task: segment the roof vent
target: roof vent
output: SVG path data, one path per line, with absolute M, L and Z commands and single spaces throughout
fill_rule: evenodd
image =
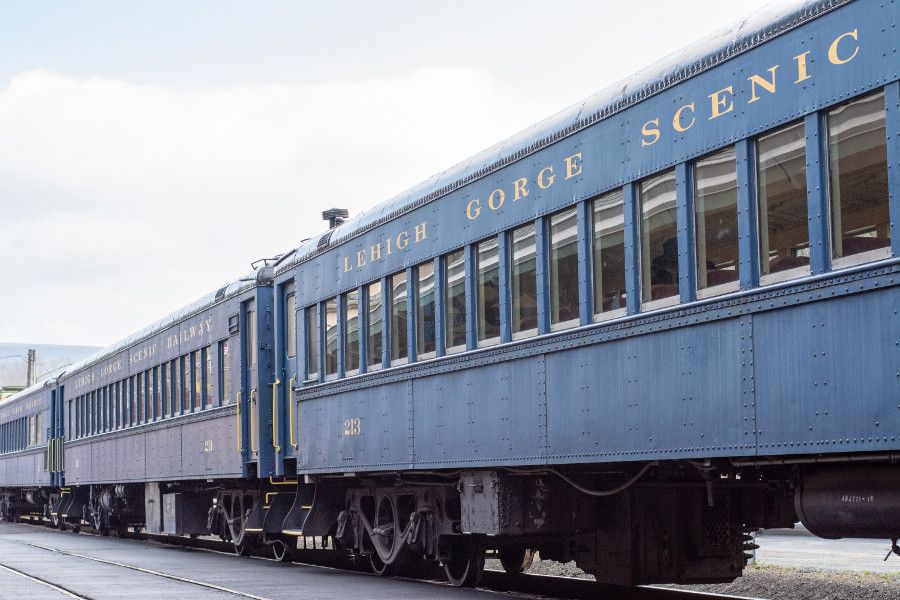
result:
M 328 221 L 330 229 L 333 229 L 342 224 L 349 216 L 349 212 L 347 209 L 333 208 L 322 212 L 322 219 Z

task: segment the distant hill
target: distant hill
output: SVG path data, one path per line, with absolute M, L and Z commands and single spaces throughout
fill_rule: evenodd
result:
M 25 357 L 29 348 L 36 349 L 36 368 L 37 380 L 40 381 L 57 372 L 61 367 L 78 361 L 98 351 L 101 347 L 87 346 L 7 343 L 0 342 L 0 358 L 19 354 L 22 358 L 6 358 L 0 359 L 0 387 L 4 386 L 25 385 L 27 376 L 27 363 Z

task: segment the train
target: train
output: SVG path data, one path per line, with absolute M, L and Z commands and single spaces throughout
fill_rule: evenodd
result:
M 476 586 L 490 554 L 511 574 L 524 573 L 535 559 L 572 562 L 604 584 L 725 582 L 742 575 L 758 529 L 803 525 L 816 536 L 881 538 L 900 555 L 900 294 L 900 92 L 896 3 L 871 0 L 808 0 L 774 5 L 681 51 L 357 216 L 333 209 L 327 230 L 117 344 L 0 403 L 0 517 L 32 516 L 61 529 L 221 537 L 240 555 L 266 548 L 283 561 L 304 544 L 357 557 L 383 576 L 439 565 L 453 586 Z

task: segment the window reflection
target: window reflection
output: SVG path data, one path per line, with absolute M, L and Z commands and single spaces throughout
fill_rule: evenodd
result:
M 757 157 L 758 179 L 757 185 L 758 207 L 760 272 L 762 276 L 796 268 L 809 267 L 809 229 L 807 217 L 807 197 L 804 123 L 796 123 L 759 138 L 757 142 Z
M 421 356 L 428 356 L 435 352 L 436 348 L 435 334 L 436 330 L 435 315 L 435 275 L 434 262 L 420 264 L 416 270 L 417 275 L 416 330 L 416 340 L 417 354 Z
M 408 358 L 408 302 L 407 279 L 405 271 L 394 275 L 390 280 L 391 284 L 391 362 L 400 361 Z
M 466 308 L 465 285 L 465 255 L 463 249 L 446 255 L 444 263 L 445 267 L 444 282 L 445 296 L 445 342 L 449 351 L 466 348 Z
M 828 117 L 832 253 L 837 258 L 890 247 L 890 223 L 888 195 L 884 93 L 880 92 L 847 103 L 829 112 Z
M 650 178 L 640 183 L 641 239 L 641 263 L 642 283 L 641 288 L 642 302 L 646 302 L 677 297 L 679 292 L 678 283 L 679 279 L 676 213 L 676 183 L 674 170 Z
M 344 354 L 345 368 L 346 372 L 357 371 L 359 368 L 360 355 L 359 350 L 360 346 L 359 299 L 359 295 L 357 289 L 346 294 L 345 300 L 346 304 L 345 325 L 345 347 Z
M 551 326 L 575 324 L 579 317 L 578 259 L 577 240 L 577 216 L 575 208 L 551 216 L 550 221 L 550 265 L 549 274 L 550 278 Z
M 618 189 L 595 200 L 593 207 L 593 265 L 594 310 L 597 314 L 624 309 L 626 305 L 624 232 L 624 198 L 622 190 Z
M 477 249 L 476 265 L 478 281 L 477 298 L 477 329 L 479 342 L 491 340 L 500 336 L 499 279 L 499 239 L 495 237 L 478 244 Z
M 306 347 L 307 371 L 309 379 L 316 379 L 318 373 L 319 351 L 319 323 L 317 306 L 314 305 L 306 309 Z
M 512 331 L 514 335 L 537 330 L 536 263 L 536 231 L 534 223 L 513 230 L 510 237 L 512 266 L 511 267 L 512 327 Z
M 338 360 L 338 320 L 337 299 L 333 298 L 325 301 L 325 341 L 324 372 L 326 377 L 332 376 L 337 374 Z
M 370 371 L 382 367 L 383 333 L 383 307 L 382 286 L 380 280 L 369 285 L 367 290 L 368 329 L 367 352 L 367 367 Z
M 698 291 L 739 280 L 739 272 L 737 216 L 737 179 L 734 147 L 729 147 L 696 162 L 694 166 L 694 196 L 696 265 Z

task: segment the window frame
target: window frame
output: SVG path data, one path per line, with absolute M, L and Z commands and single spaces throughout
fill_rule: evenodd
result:
M 675 213 L 675 225 L 676 235 L 679 226 L 677 188 L 677 169 L 673 166 L 633 182 L 636 193 L 635 212 L 636 210 L 635 220 L 636 238 L 637 246 L 634 253 L 637 261 L 636 265 L 639 284 L 637 290 L 640 313 L 649 312 L 678 305 L 680 301 L 680 292 L 670 296 L 655 300 L 650 299 L 644 302 L 644 244 L 643 240 L 644 232 L 644 200 L 643 187 L 645 183 L 662 175 L 671 173 L 676 186 Z M 680 259 L 681 248 L 676 243 L 677 251 Z M 677 279 L 673 285 L 680 287 L 680 283 Z M 679 265 L 679 280 L 680 278 L 680 263 Z
M 856 95 L 841 102 L 822 109 L 822 131 L 824 182 L 825 193 L 824 197 L 826 220 L 826 236 L 827 256 L 832 272 L 893 257 L 893 238 L 887 246 L 854 254 L 834 257 L 834 228 L 833 175 L 831 169 L 831 113 L 840 108 L 869 97 L 881 96 L 883 109 L 885 134 L 889 136 L 888 123 L 888 96 L 883 86 L 864 93 Z M 890 207 L 892 191 L 895 195 L 900 192 L 891 190 L 889 141 L 887 136 L 884 141 L 887 155 L 887 167 L 885 175 L 887 179 L 888 228 L 893 230 Z M 892 237 L 895 232 L 890 231 Z
M 741 184 L 737 161 L 737 146 L 732 144 L 721 147 L 694 159 L 690 163 L 690 207 L 691 231 L 692 269 L 694 269 L 694 284 L 696 299 L 700 300 L 735 292 L 740 290 L 741 249 L 740 235 L 737 229 L 740 218 L 740 210 L 739 189 Z M 736 244 L 737 253 L 735 263 L 737 277 L 735 280 L 703 288 L 700 287 L 699 257 L 701 251 L 698 234 L 700 216 L 697 208 L 698 184 L 699 178 L 697 172 L 697 164 L 721 153 L 729 151 L 734 155 L 735 199 L 734 203 L 735 215 L 735 233 L 738 237 Z M 677 208 L 676 211 L 676 230 L 682 224 L 677 221 Z
M 443 317 L 444 327 L 444 356 L 465 352 L 468 348 L 467 334 L 468 320 L 468 307 L 469 301 L 467 297 L 469 284 L 468 261 L 465 248 L 459 248 L 441 256 L 441 276 L 442 280 L 444 313 Z M 462 277 L 463 319 L 463 339 L 461 344 L 451 345 L 450 329 L 453 323 L 452 314 L 454 304 L 451 300 L 450 269 L 450 258 L 460 254 L 462 259 L 461 266 Z

